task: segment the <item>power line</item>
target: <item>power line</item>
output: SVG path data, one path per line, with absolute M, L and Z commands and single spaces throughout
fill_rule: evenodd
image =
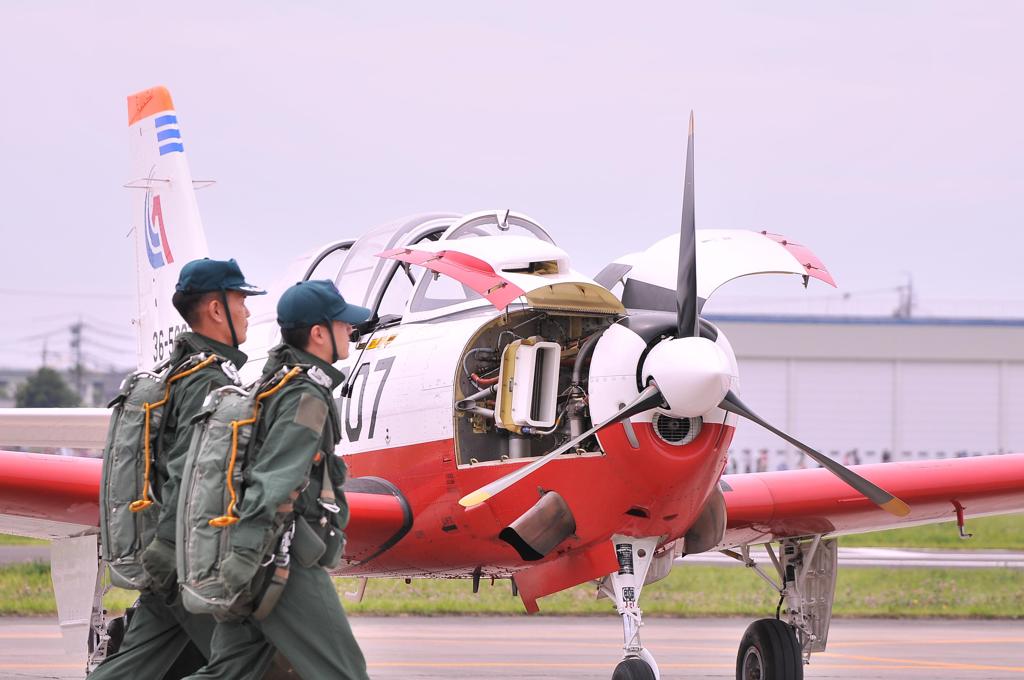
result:
M 86 365 L 91 366 L 94 372 L 105 372 L 109 370 L 126 370 L 125 362 L 121 361 L 115 361 L 88 353 L 84 353 L 83 357 L 86 361 Z
M 90 348 L 98 348 L 108 352 L 112 352 L 116 354 L 123 354 L 127 352 L 135 352 L 137 348 L 135 347 L 122 347 L 118 348 L 103 344 L 91 339 L 85 341 Z
M 114 324 L 106 320 L 95 317 L 89 314 L 84 314 L 83 318 L 88 322 L 89 326 L 110 334 L 117 334 L 125 336 L 131 336 L 134 340 L 134 334 L 126 331 L 125 324 Z M 130 322 L 128 326 L 133 325 Z
M 121 340 L 129 344 L 134 345 L 136 338 L 128 333 L 116 333 L 102 329 L 91 324 L 75 322 L 71 324 L 46 331 L 29 335 L 3 340 L 4 343 L 17 343 L 32 342 L 49 338 L 69 332 L 74 334 L 76 326 L 89 330 L 113 340 Z
M 5 341 L 5 342 L 16 343 L 29 342 L 39 340 L 47 339 L 55 335 L 65 333 L 69 331 L 69 327 L 66 326 L 48 331 L 27 336 L 24 336 Z
M 136 334 L 121 333 L 117 333 L 100 328 L 86 322 L 82 322 L 82 328 L 93 334 L 100 336 L 106 340 L 123 340 L 127 342 L 135 342 Z
M 63 290 L 63 291 L 19 289 L 18 289 L 0 288 L 0 295 L 5 295 L 29 297 L 58 297 L 62 298 L 66 297 L 81 298 L 106 299 L 128 299 L 134 296 L 130 294 L 118 293 L 88 292 Z
M 110 331 L 97 327 L 90 323 L 82 323 L 83 327 L 88 330 L 99 334 L 109 339 L 121 340 L 133 342 L 136 340 L 135 336 L 125 333 L 118 333 Z

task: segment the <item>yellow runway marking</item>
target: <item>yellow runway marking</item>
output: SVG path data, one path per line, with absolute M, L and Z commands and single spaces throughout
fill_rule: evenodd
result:
M 0 639 L 61 639 L 61 634 L 59 633 L 30 632 L 18 633 L 12 632 L 8 633 L 0 632 Z
M 464 669 L 477 668 L 481 669 L 494 668 L 520 668 L 524 669 L 543 668 L 580 669 L 608 669 L 608 663 L 586 662 L 517 662 L 513 661 L 467 662 L 397 662 L 371 662 L 367 665 L 372 668 Z M 937 666 L 916 666 L 918 662 L 895 660 L 883 660 L 889 663 L 836 663 L 818 664 L 818 668 L 844 670 L 928 670 L 935 671 L 994 670 L 1015 672 L 1024 670 L 1010 667 L 996 666 L 977 666 L 969 664 L 950 664 L 948 669 L 941 664 Z M 659 668 L 679 670 L 706 670 L 735 669 L 735 663 L 659 663 Z
M 1012 637 L 1008 638 L 974 639 L 967 638 L 955 639 L 895 639 L 829 643 L 829 647 L 840 648 L 878 646 L 912 645 L 913 646 L 938 645 L 942 646 L 972 644 L 1006 644 L 1011 643 L 1024 644 L 1024 637 Z
M 817 666 L 835 669 L 874 670 L 988 671 L 1024 673 L 1024 667 L 870 656 L 866 656 L 836 652 L 827 652 L 814 655 Z M 373 666 L 402 668 L 478 668 L 511 667 L 521 668 L 554 667 L 586 669 L 603 668 L 608 664 L 575 662 L 556 663 L 552 662 L 467 662 L 382 662 Z M 933 646 L 1024 643 L 1024 638 L 998 638 L 947 640 L 886 640 L 833 643 L 832 648 L 846 648 L 876 646 Z M 652 643 L 660 651 L 673 651 L 735 654 L 735 648 L 707 645 L 696 639 L 693 644 Z M 558 646 L 562 648 L 603 649 L 609 646 L 604 643 L 562 639 L 556 641 L 532 640 L 531 644 L 544 647 Z M 391 638 L 391 642 L 427 641 L 447 646 L 461 645 L 465 641 L 426 634 Z M 734 668 L 732 663 L 667 663 L 658 663 L 661 668 L 690 669 L 709 669 Z M 498 646 L 514 646 L 520 643 L 516 640 L 485 637 L 476 641 Z M 867 663 L 841 663 L 842 659 Z
M 368 667 L 374 668 L 537 668 L 594 669 L 607 669 L 609 664 L 602 662 L 482 662 L 391 662 L 369 663 Z M 686 664 L 659 664 L 659 668 L 694 669 L 706 669 L 735 668 L 735 663 L 721 664 L 702 663 Z
M 529 640 L 531 646 L 548 647 L 598 649 L 615 649 L 614 643 L 598 642 L 589 642 L 561 639 L 563 640 Z M 710 652 L 735 654 L 736 649 L 732 647 L 714 647 L 697 643 L 693 644 L 654 644 L 658 650 Z M 466 640 L 446 638 L 393 637 L 391 638 L 374 638 L 378 640 L 385 640 L 399 645 L 404 642 L 430 642 L 434 644 L 464 647 Z M 485 643 L 492 646 L 505 646 L 518 647 L 523 643 L 519 640 L 508 640 L 484 638 L 474 638 L 474 643 Z M 365 635 L 360 639 L 369 639 Z
M 875 661 L 885 663 L 903 664 L 907 667 L 932 670 L 939 669 L 985 671 L 994 671 L 1024 673 L 1024 666 L 1008 666 L 936 661 L 912 659 L 904 659 L 885 657 L 866 656 L 825 652 L 817 656 L 823 659 L 829 658 L 850 659 L 864 661 Z

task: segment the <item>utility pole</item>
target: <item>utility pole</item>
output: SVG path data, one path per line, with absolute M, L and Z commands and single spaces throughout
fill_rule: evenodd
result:
M 42 349 L 42 367 L 46 367 L 48 359 L 48 338 L 44 338 L 44 341 Z
M 900 297 L 898 305 L 893 314 L 894 317 L 899 318 L 908 319 L 912 317 L 914 305 L 914 295 L 912 274 L 907 273 L 907 283 L 897 289 Z
M 72 324 L 70 328 L 71 334 L 71 338 L 70 345 L 74 362 L 73 371 L 75 389 L 80 399 L 84 399 L 84 395 L 82 353 L 82 334 L 83 324 L 80 319 L 77 323 Z

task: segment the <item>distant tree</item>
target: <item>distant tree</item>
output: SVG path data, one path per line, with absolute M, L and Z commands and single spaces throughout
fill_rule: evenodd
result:
M 71 407 L 79 405 L 79 397 L 56 371 L 47 367 L 43 367 L 30 376 L 27 381 L 18 387 L 16 394 L 16 407 Z

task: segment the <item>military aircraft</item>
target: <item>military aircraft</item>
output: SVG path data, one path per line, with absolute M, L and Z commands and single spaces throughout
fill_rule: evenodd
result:
M 344 367 L 349 378 L 336 394 L 344 431 L 340 450 L 351 472 L 346 495 L 352 514 L 344 560 L 336 574 L 363 577 L 472 579 L 508 579 L 530 613 L 545 596 L 590 581 L 622 619 L 624 660 L 613 670 L 613 679 L 659 679 L 658 663 L 640 641 L 642 589 L 667 575 L 680 556 L 719 550 L 753 568 L 781 598 L 777 612 L 750 625 L 737 651 L 737 678 L 799 679 L 812 653 L 826 649 L 837 571 L 837 536 L 870 530 L 948 521 L 1024 510 L 1024 455 L 844 467 L 762 419 L 740 399 L 740 371 L 727 337 L 700 313 L 715 289 L 740 276 L 780 272 L 835 285 L 825 266 L 808 248 L 773 233 L 695 229 L 693 127 L 691 115 L 680 230 L 646 250 L 615 259 L 594 279 L 579 273 L 545 228 L 525 215 L 505 210 L 412 216 L 330 244 L 293 262 L 283 284 L 311 278 L 335 279 L 347 299 L 374 310 Z M 181 264 L 208 252 L 176 112 L 166 88 L 158 87 L 128 97 L 129 131 L 132 148 L 132 214 L 137 238 L 139 367 L 161 360 L 184 325 L 168 302 Z M 101 599 L 104 583 L 97 559 L 99 460 L 2 451 L 0 458 L 0 531 L 53 539 L 52 562 L 59 612 L 67 644 L 101 649 L 107 636 Z M 0 411 L 0 445 L 102 447 L 108 415 L 105 409 L 15 410 Z M 768 428 L 822 466 L 815 469 L 723 476 L 730 440 L 741 419 Z M 278 337 L 271 297 L 251 318 L 244 378 L 253 379 Z M 768 546 L 765 569 L 751 558 L 750 547 Z

